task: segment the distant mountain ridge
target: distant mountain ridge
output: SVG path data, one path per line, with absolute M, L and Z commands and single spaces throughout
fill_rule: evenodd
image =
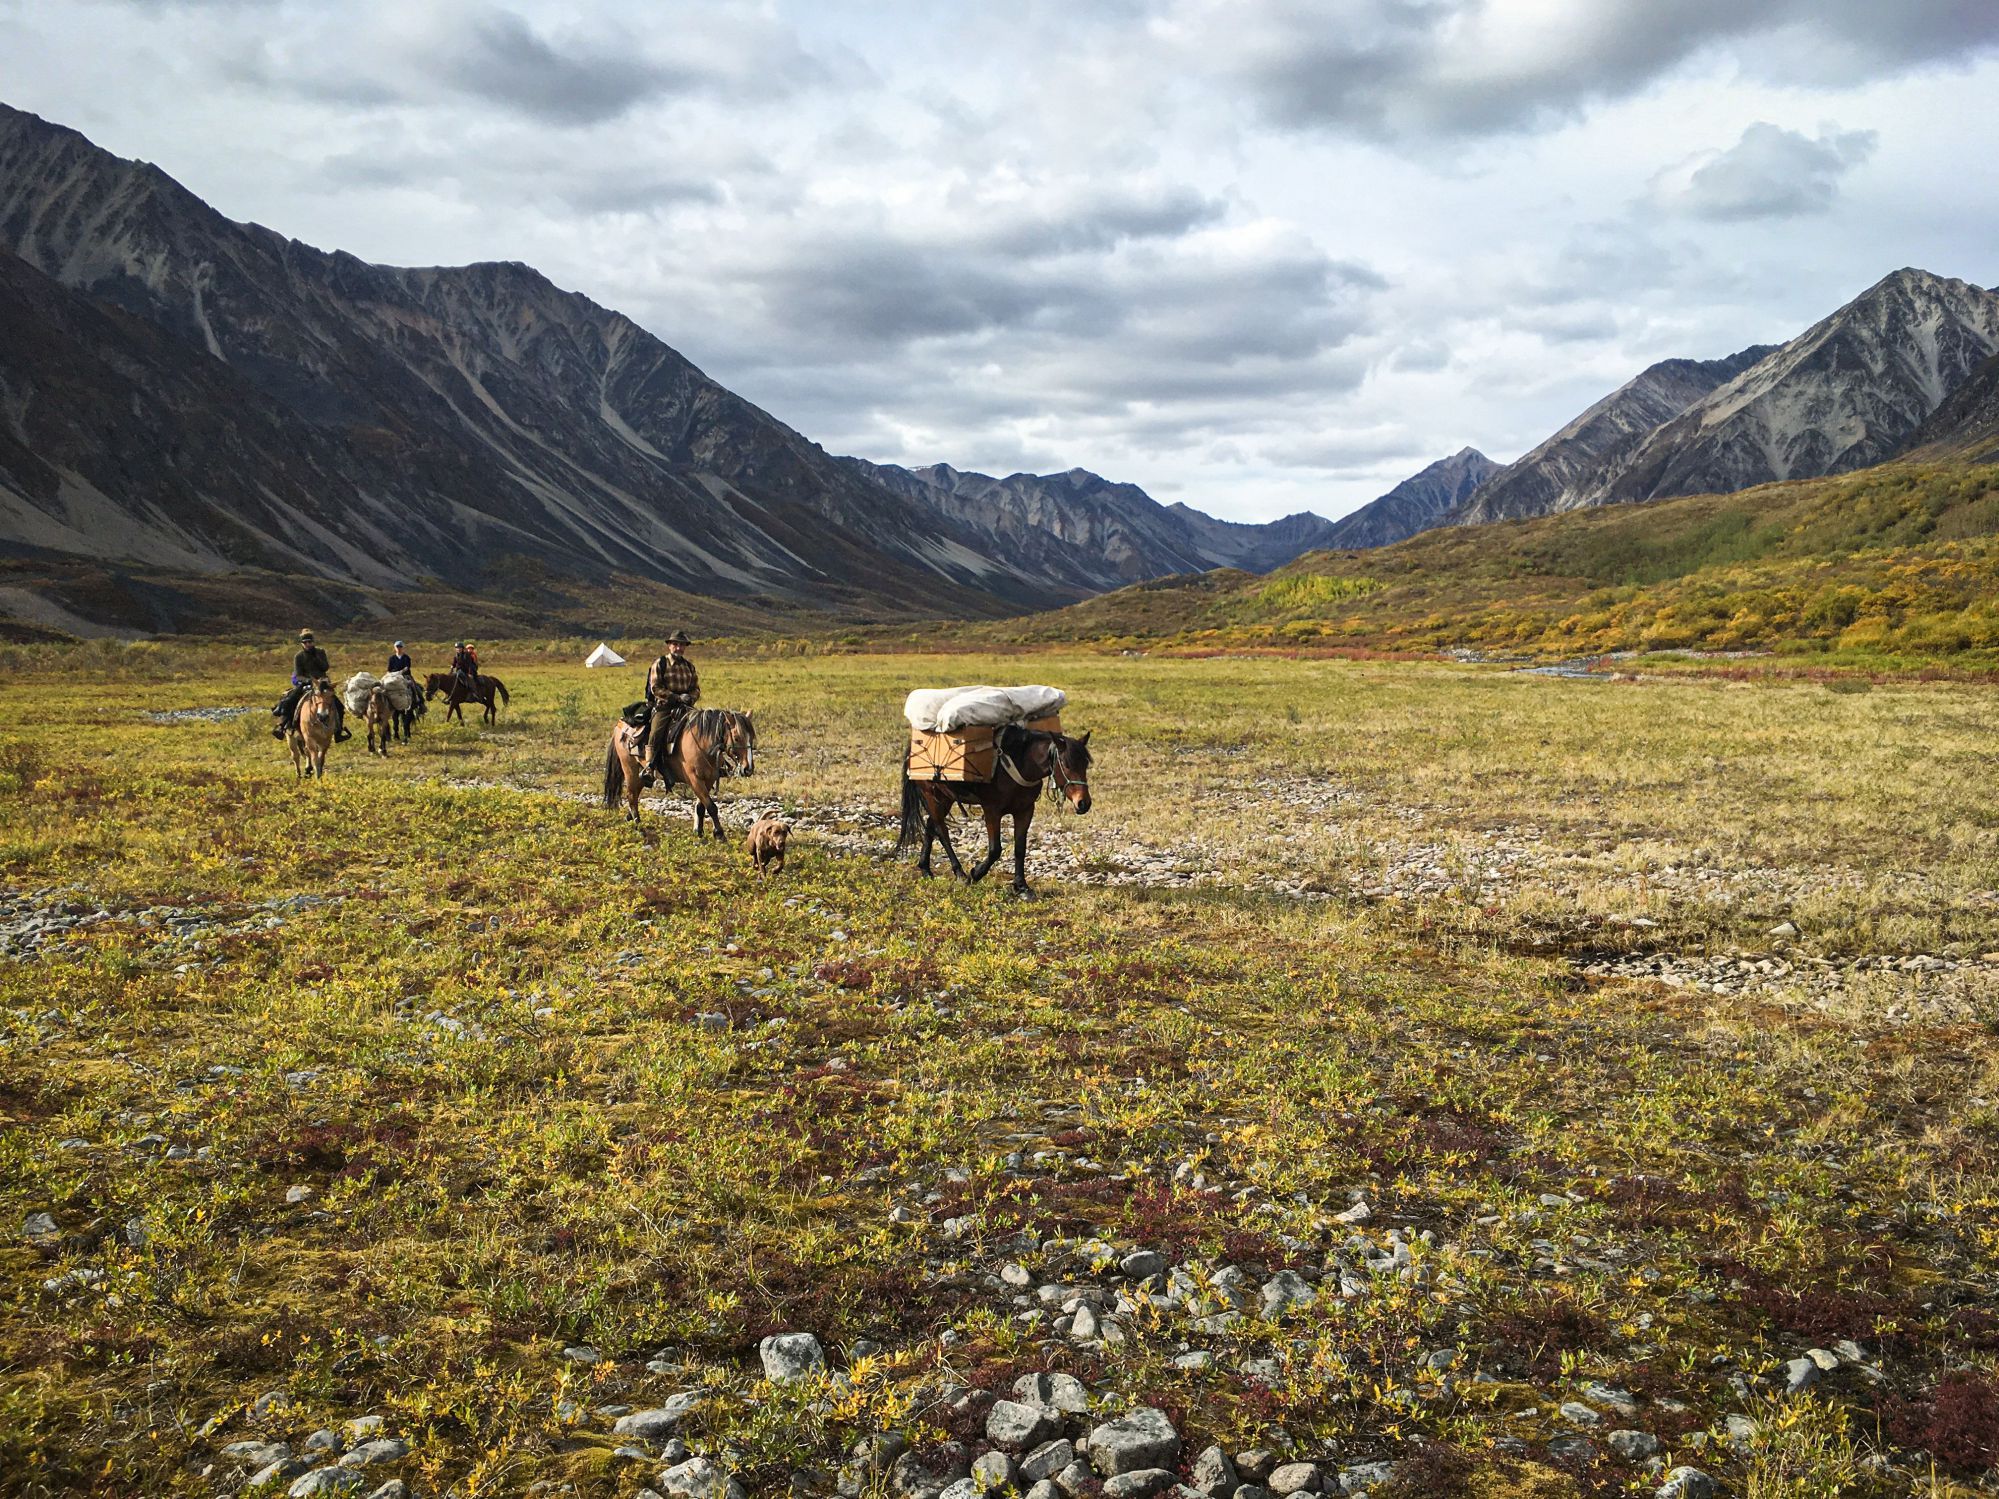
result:
M 1449 457 L 1433 463 L 1373 501 L 1335 522 L 1326 546 L 1338 549 L 1365 549 L 1393 544 L 1439 524 L 1480 494 L 1502 467 L 1477 449 L 1467 446 Z
M 1066 578 L 1087 579 L 1092 592 L 1167 575 L 1227 566 L 1262 573 L 1329 543 L 1335 524 L 1308 511 L 1261 524 L 1222 521 L 1181 504 L 1162 505 L 1137 485 L 1112 481 L 1082 468 L 1044 475 L 1017 473 L 1001 478 L 940 463 L 910 468 L 850 458 L 841 461 L 878 483 L 917 500 L 964 525 L 985 529 L 1033 551 L 1028 554 Z

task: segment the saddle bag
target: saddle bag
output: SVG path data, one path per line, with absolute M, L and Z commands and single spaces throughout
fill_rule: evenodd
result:
M 622 721 L 630 727 L 637 729 L 646 727 L 651 720 L 653 709 L 649 703 L 644 700 L 627 705 L 621 712 Z

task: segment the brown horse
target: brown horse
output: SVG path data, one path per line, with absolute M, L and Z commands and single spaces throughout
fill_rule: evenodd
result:
M 326 753 L 334 738 L 338 699 L 330 681 L 321 678 L 309 688 L 299 701 L 292 722 L 287 725 L 286 742 L 294 763 L 295 779 L 317 777 L 323 779 Z
M 395 712 L 390 702 L 386 687 L 378 682 L 370 691 L 362 714 L 368 730 L 368 749 L 370 753 L 387 757 L 395 726 Z
M 1013 818 L 1013 891 L 1029 895 L 1025 871 L 1026 843 L 1038 795 L 1045 786 L 1068 802 L 1079 815 L 1090 812 L 1088 773 L 1092 760 L 1088 732 L 1079 737 L 1009 726 L 998 735 L 998 760 L 992 780 L 983 782 L 926 781 L 910 778 L 907 749 L 903 761 L 902 803 L 898 850 L 922 840 L 917 869 L 930 877 L 932 844 L 940 841 L 954 873 L 972 882 L 982 879 L 1001 856 L 1001 819 Z M 986 858 L 968 873 L 960 864 L 945 822 L 953 806 L 978 805 L 984 817 L 989 842 Z
M 443 693 L 447 698 L 446 717 L 455 716 L 464 723 L 462 705 L 469 700 L 479 702 L 484 708 L 483 720 L 487 725 L 496 722 L 495 695 L 502 704 L 510 703 L 510 697 L 503 683 L 496 677 L 483 672 L 478 676 L 476 689 L 457 673 L 428 673 L 424 697 L 427 702 Z
M 639 790 L 658 776 L 662 758 L 668 786 L 677 780 L 687 785 L 697 805 L 696 833 L 702 837 L 705 822 L 712 822 L 716 839 L 725 836 L 713 795 L 714 788 L 724 776 L 747 777 L 754 774 L 756 735 L 751 713 L 719 709 L 704 709 L 687 713 L 671 746 L 650 743 L 642 763 L 635 745 L 637 731 L 621 720 L 614 729 L 605 754 L 604 806 L 615 807 L 622 795 L 631 821 L 639 821 Z

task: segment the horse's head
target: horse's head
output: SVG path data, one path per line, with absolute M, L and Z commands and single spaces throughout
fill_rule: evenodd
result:
M 1051 778 L 1058 793 L 1068 801 L 1078 815 L 1087 814 L 1092 806 L 1088 775 L 1093 760 L 1088 745 L 1090 733 L 1086 732 L 1079 737 L 1073 738 L 1063 735 L 1053 735 L 1051 746 Z
M 717 747 L 717 757 L 726 773 L 746 777 L 754 775 L 755 763 L 756 734 L 751 711 L 737 712 L 726 712 L 723 737 Z
M 308 697 L 314 722 L 323 726 L 330 724 L 334 715 L 336 698 L 331 682 L 321 678 L 313 687 Z

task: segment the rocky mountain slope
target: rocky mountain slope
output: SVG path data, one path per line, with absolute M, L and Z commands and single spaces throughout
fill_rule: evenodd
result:
M 1363 549 L 1389 545 L 1442 523 L 1448 515 L 1472 502 L 1502 467 L 1475 448 L 1467 447 L 1449 457 L 1433 463 L 1383 495 L 1335 523 L 1323 546 L 1341 549 Z
M 1496 473 L 1449 517 L 1452 524 L 1478 524 L 1573 509 L 1590 502 L 1605 473 L 1613 470 L 1658 427 L 1774 350 L 1767 346 L 1753 346 L 1727 358 L 1714 360 L 1671 359 L 1654 364 L 1586 410 L 1532 450 Z
M 1688 407 L 1594 479 L 1581 500 L 1586 504 L 1736 490 L 1776 480 L 1825 476 L 1877 464 L 1903 450 L 1927 418 L 1999 348 L 1999 292 L 1907 267 L 1891 274 L 1845 306 Z
M 1137 485 L 1115 482 L 1081 468 L 1045 475 L 1018 473 L 1001 478 L 939 464 L 910 468 L 844 459 L 856 471 L 965 525 L 989 531 L 1021 550 L 1021 556 L 1067 580 L 1086 580 L 1091 592 L 1167 575 L 1225 566 L 1265 572 L 1315 548 L 1330 545 L 1334 524 L 1308 511 L 1259 525 L 1224 521 L 1179 504 L 1162 505 Z
M 862 478 L 792 430 L 720 386 L 630 320 L 513 263 L 425 269 L 380 267 L 226 219 L 154 167 L 110 156 L 74 132 L 0 105 L 0 236 L 10 335 L 0 342 L 0 538 L 11 552 L 92 557 L 213 574 L 243 568 L 392 585 L 428 578 L 476 589 L 524 558 L 569 576 L 634 575 L 702 594 L 800 601 L 843 609 L 986 613 L 1077 597 L 1084 587 L 1011 559 L 987 535 Z

